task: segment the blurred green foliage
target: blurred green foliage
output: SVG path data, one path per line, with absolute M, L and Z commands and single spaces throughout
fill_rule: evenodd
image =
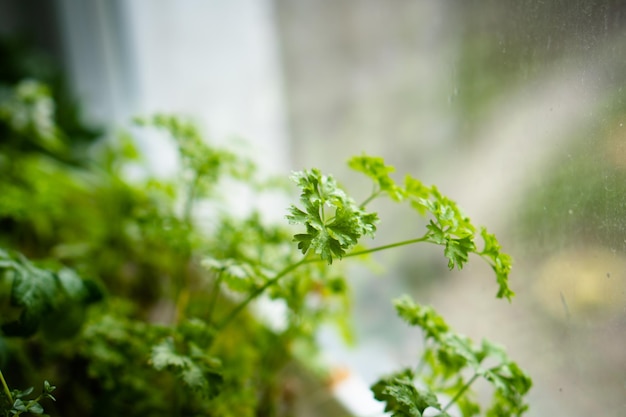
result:
M 289 299 L 290 312 L 286 329 L 276 334 L 242 313 L 216 337 L 215 323 L 222 320 L 225 312 L 240 297 L 234 292 L 251 290 L 223 272 L 200 264 L 205 257 L 270 271 L 278 260 L 291 261 L 295 252 L 289 251 L 291 236 L 283 227 L 263 224 L 257 212 L 239 217 L 231 215 L 220 186 L 226 181 L 243 181 L 257 193 L 262 189 L 253 164 L 233 153 L 207 145 L 193 124 L 163 115 L 137 121 L 153 134 L 167 134 L 179 150 L 180 175 L 162 181 L 151 177 L 131 182 L 122 173 L 129 164 L 142 165 L 129 134 L 106 144 L 97 138 L 97 131 L 79 124 L 77 106 L 66 107 L 66 94 L 60 91 L 54 74 L 30 72 L 30 61 L 10 42 L 1 46 L 9 66 L 3 68 L 0 84 L 0 237 L 2 277 L 2 369 L 12 387 L 34 385 L 47 378 L 62 387 L 59 402 L 46 405 L 46 412 L 56 415 L 218 415 L 222 416 L 273 415 L 282 391 L 279 370 L 292 360 L 289 344 L 295 339 L 312 345 L 314 331 L 320 322 L 333 315 L 345 321 L 347 289 L 339 269 L 326 275 L 324 266 L 310 266 L 272 288 L 271 297 Z M 211 200 L 210 221 L 199 226 L 195 205 Z M 320 303 L 306 301 L 313 290 Z M 222 278 L 230 290 L 221 290 Z M 219 401 L 210 401 L 220 391 Z

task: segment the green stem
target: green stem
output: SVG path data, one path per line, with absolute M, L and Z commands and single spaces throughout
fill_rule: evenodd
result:
M 379 196 L 381 194 L 382 190 L 374 190 L 370 196 L 362 202 L 359 206 L 359 208 L 364 209 L 366 206 L 368 204 L 373 200 Z
M 473 383 L 479 376 L 479 374 L 474 374 L 474 375 L 457 393 L 443 409 L 442 411 L 445 412 L 465 393 Z
M 199 183 L 200 177 L 196 172 L 194 177 L 190 184 L 188 188 L 187 193 L 186 199 L 184 204 L 183 215 L 184 220 L 187 226 L 191 226 L 192 218 L 192 213 L 193 207 L 196 197 L 197 190 Z
M 423 337 L 423 348 L 424 352 L 421 356 L 418 365 L 416 366 L 414 375 L 417 377 L 420 375 L 423 370 L 425 365 L 426 365 L 425 355 L 428 349 L 429 349 L 428 345 L 428 341 L 425 335 Z
M 412 239 L 391 244 L 381 246 L 359 251 L 349 253 L 342 258 L 345 258 L 364 255 L 380 251 L 402 246 L 413 244 L 413 243 L 424 242 L 428 240 L 428 236 L 425 235 L 419 238 Z
M 0 369 L 0 378 L 5 394 L 9 400 L 11 405 L 12 405 L 14 401 L 11 394 L 10 390 L 7 384 L 1 371 Z
M 215 280 L 214 283 L 208 309 L 207 322 L 210 323 L 212 322 L 213 315 L 219 293 L 221 283 L 224 275 L 222 271 L 219 271 Z
M 320 262 L 324 261 L 320 258 L 314 259 L 309 259 L 308 256 L 298 262 L 290 265 L 285 268 L 276 275 L 254 291 L 227 316 L 217 328 L 222 329 L 230 322 L 252 301 L 290 272 L 307 263 Z M 422 237 L 399 242 L 350 253 L 342 257 L 345 258 L 364 255 L 384 250 L 407 245 L 415 243 L 427 241 L 428 237 L 426 235 Z
M 286 275 L 302 265 L 312 261 L 305 257 L 298 262 L 290 265 L 285 268 L 276 275 L 254 291 L 227 316 L 217 328 L 221 330 L 229 323 L 252 301 L 264 292 L 265 290 L 273 285 Z

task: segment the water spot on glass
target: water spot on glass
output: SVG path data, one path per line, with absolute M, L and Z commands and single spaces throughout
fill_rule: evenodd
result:
M 568 212 L 571 216 L 573 214 L 573 210 L 571 209 L 569 209 Z

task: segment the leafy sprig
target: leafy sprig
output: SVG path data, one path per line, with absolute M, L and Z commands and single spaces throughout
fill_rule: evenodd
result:
M 43 415 L 44 411 L 41 401 L 45 399 L 56 400 L 52 393 L 57 388 L 51 384 L 46 380 L 44 381 L 42 391 L 40 395 L 33 399 L 27 399 L 35 389 L 32 386 L 24 390 L 10 390 L 1 371 L 0 371 L 0 380 L 3 389 L 0 393 L 0 410 L 4 417 L 17 416 L 27 413 L 37 415 Z
M 396 169 L 392 166 L 386 165 L 383 158 L 379 157 L 363 156 L 351 158 L 348 162 L 348 166 L 355 171 L 363 173 L 373 180 L 375 188 L 372 194 L 361 206 L 365 206 L 372 200 L 382 193 L 386 193 L 393 201 L 402 201 L 405 196 L 405 190 L 398 186 L 390 176 Z
M 291 178 L 297 183 L 301 190 L 300 201 L 305 209 L 301 209 L 292 204 L 287 218 L 291 224 L 303 224 L 306 228 L 306 233 L 295 234 L 294 238 L 303 254 L 311 250 L 320 256 L 322 260 L 332 264 L 334 258 L 340 259 L 352 248 L 356 245 L 360 238 L 367 235 L 373 237 L 376 230 L 376 225 L 378 218 L 375 213 L 368 213 L 361 209 L 337 184 L 333 177 L 324 175 L 317 169 L 314 169 L 295 173 Z
M 349 160 L 349 166 L 371 178 L 375 188 L 360 206 L 341 188 L 332 176 L 324 175 L 317 168 L 293 173 L 292 180 L 299 186 L 301 207 L 294 205 L 289 207 L 287 218 L 290 223 L 304 225 L 305 233 L 297 233 L 292 237 L 305 258 L 287 264 L 284 268 L 267 274 L 258 270 L 252 273 L 249 263 L 239 264 L 248 266 L 244 269 L 236 268 L 239 274 L 226 274 L 226 282 L 232 287 L 252 291 L 224 320 L 221 327 L 230 322 L 253 300 L 304 265 L 320 260 L 332 265 L 334 259 L 357 256 L 421 242 L 433 243 L 444 247 L 444 255 L 448 260 L 448 267 L 461 269 L 472 254 L 480 256 L 490 264 L 495 272 L 498 285 L 497 297 L 511 299 L 514 295 L 508 284 L 508 278 L 511 267 L 511 257 L 500 250 L 500 245 L 493 234 L 488 233 L 485 228 L 480 228 L 484 246 L 483 250 L 478 250 L 476 227 L 462 212 L 456 203 L 439 192 L 435 186 L 427 187 L 420 181 L 410 176 L 406 177 L 403 186 L 398 185 L 390 176 L 395 168 L 385 164 L 382 158 L 363 155 Z M 365 211 L 367 204 L 384 194 L 396 202 L 405 201 L 422 216 L 429 215 L 431 218 L 423 235 L 377 247 L 355 249 L 363 236 L 375 237 L 378 214 Z M 317 254 L 319 258 L 309 257 L 311 253 Z
M 383 159 L 364 155 L 350 160 L 348 165 L 372 179 L 374 186 L 372 193 L 358 207 L 334 179 L 315 170 L 296 173 L 293 178 L 301 189 L 300 199 L 303 209 L 291 205 L 288 217 L 290 223 L 306 225 L 306 233 L 295 234 L 294 238 L 303 254 L 307 255 L 310 249 L 330 264 L 333 259 L 360 255 L 421 242 L 426 242 L 442 246 L 450 269 L 462 269 L 471 254 L 477 255 L 489 263 L 495 273 L 498 286 L 497 297 L 510 300 L 515 294 L 507 285 L 512 262 L 509 255 L 502 253 L 498 240 L 483 227 L 477 228 L 452 200 L 445 196 L 434 186 L 427 186 L 411 176 L 406 176 L 403 186 L 396 184 L 390 175 L 395 169 L 385 164 Z M 442 318 L 432 308 L 420 306 L 406 296 L 394 301 L 398 314 L 409 324 L 420 327 L 424 333 L 426 346 L 416 371 L 405 370 L 380 380 L 372 386 L 375 398 L 386 403 L 386 410 L 394 416 L 421 417 L 426 409 L 433 408 L 439 411 L 439 416 L 449 416 L 448 411 L 455 403 L 466 417 L 476 415 L 481 409 L 473 399 L 470 388 L 479 377 L 491 382 L 495 389 L 491 408 L 487 412 L 487 416 L 521 416 L 528 408 L 523 399 L 531 386 L 531 380 L 506 354 L 503 348 L 486 341 L 477 346 L 468 338 L 453 332 Z M 376 230 L 377 214 L 365 212 L 366 205 L 384 194 L 397 203 L 406 201 L 418 214 L 431 217 L 423 235 L 399 242 L 350 252 L 364 234 L 373 237 Z M 445 394 L 452 398 L 445 406 L 440 405 L 436 393 Z M 422 384 L 418 387 L 414 382 L 427 365 L 431 373 L 421 375 Z M 484 243 L 483 250 L 477 248 L 477 229 Z M 496 359 L 497 365 L 488 367 L 484 365 L 487 358 Z M 337 218 L 343 220 L 341 229 L 336 227 Z M 471 377 L 463 377 L 468 369 L 472 372 Z M 309 257 L 300 262 L 314 262 Z
M 193 205 L 200 199 L 213 196 L 221 179 L 228 176 L 234 179 L 244 180 L 252 183 L 252 175 L 255 171 L 255 166 L 251 161 L 225 149 L 213 146 L 204 138 L 196 124 L 176 116 L 165 114 L 157 114 L 150 117 L 136 118 L 135 123 L 141 126 L 154 128 L 163 132 L 170 136 L 177 148 L 182 174 L 180 187 L 185 193 L 184 198 L 183 217 L 186 221 L 191 222 Z
M 497 297 L 510 300 L 515 294 L 507 284 L 512 261 L 510 256 L 502 252 L 497 239 L 484 228 L 479 228 L 484 247 L 479 251 L 477 241 L 477 228 L 461 210 L 455 202 L 441 193 L 436 186 L 426 186 L 419 180 L 407 175 L 402 186 L 397 184 L 389 175 L 395 171 L 394 167 L 385 164 L 382 158 L 363 155 L 351 159 L 347 164 L 353 169 L 366 175 L 373 181 L 374 189 L 361 205 L 357 205 L 337 183 L 333 177 L 324 175 L 318 170 L 314 169 L 295 173 L 292 177 L 301 190 L 300 201 L 303 207 L 290 206 L 287 218 L 293 224 L 303 224 L 306 229 L 305 233 L 297 233 L 294 238 L 303 254 L 314 252 L 330 264 L 336 258 L 359 255 L 419 242 L 428 242 L 444 247 L 444 255 L 448 260 L 448 267 L 462 269 L 471 254 L 479 255 L 490 264 L 495 273 L 498 286 Z M 368 203 L 384 195 L 396 202 L 407 202 L 419 215 L 431 217 L 423 235 L 397 243 L 349 253 L 363 236 L 374 237 L 378 215 L 364 211 Z
M 406 295 L 393 301 L 400 318 L 410 325 L 421 328 L 424 334 L 425 346 L 420 363 L 428 365 L 429 373 L 425 373 L 422 366 L 417 367 L 421 373 L 417 374 L 410 370 L 403 370 L 393 375 L 380 380 L 371 387 L 376 399 L 386 402 L 388 411 L 398 411 L 400 416 L 420 416 L 426 407 L 433 407 L 440 411 L 440 416 L 448 416 L 447 412 L 453 404 L 457 404 L 465 417 L 476 415 L 480 410 L 479 404 L 472 399 L 470 387 L 477 379 L 482 378 L 491 383 L 495 389 L 491 406 L 486 413 L 487 417 L 506 416 L 521 416 L 529 408 L 523 399 L 533 384 L 530 377 L 524 373 L 518 365 L 510 359 L 503 348 L 486 340 L 478 345 L 468 338 L 452 331 L 444 319 L 430 307 L 419 305 Z M 444 406 L 440 406 L 433 393 L 447 394 L 453 398 Z M 417 380 L 429 386 L 428 390 L 418 390 L 415 386 Z M 494 365 L 485 365 L 488 358 L 497 363 Z M 465 378 L 466 371 L 470 371 L 471 377 Z

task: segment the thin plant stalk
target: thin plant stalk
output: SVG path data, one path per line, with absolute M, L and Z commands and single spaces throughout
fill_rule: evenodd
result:
M 9 400 L 12 405 L 13 403 L 13 399 L 9 388 L 3 375 L 1 369 L 0 371 L 0 380 L 2 384 L 3 388 L 5 394 Z
M 456 394 L 441 411 L 445 412 L 464 394 L 470 387 L 477 378 L 478 380 L 479 374 L 474 374 L 474 375 Z
M 311 261 L 309 261 L 306 257 L 300 261 L 296 263 L 292 264 L 285 268 L 281 271 L 273 278 L 269 280 L 263 285 L 254 291 L 241 303 L 226 317 L 218 327 L 218 329 L 222 329 L 238 315 L 249 303 L 262 294 L 265 290 L 273 285 L 277 282 L 284 276 L 296 269 L 300 266 Z
M 213 321 L 213 316 L 219 294 L 220 286 L 224 275 L 222 271 L 219 271 L 214 281 L 211 297 L 209 301 L 207 317 L 207 322 L 210 323 Z
M 370 196 L 362 202 L 359 206 L 362 209 L 364 209 L 367 205 L 368 204 L 379 196 L 381 192 L 381 190 L 377 189 L 376 185 L 374 188 L 374 190 Z
M 423 370 L 426 364 L 425 354 L 429 348 L 428 345 L 428 338 L 427 340 L 425 333 L 423 336 L 423 344 L 424 354 L 421 355 L 419 362 L 416 367 L 414 373 L 415 377 L 419 376 Z

